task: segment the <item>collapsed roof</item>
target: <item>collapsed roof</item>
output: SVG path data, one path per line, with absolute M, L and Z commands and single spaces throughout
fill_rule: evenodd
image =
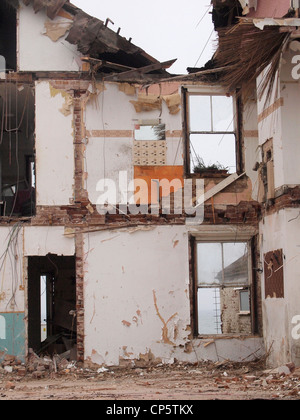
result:
M 253 18 L 241 16 L 248 13 L 250 7 L 256 8 L 259 3 L 255 0 L 212 0 L 213 8 L 213 19 L 218 35 L 218 48 L 211 60 L 202 68 L 188 68 L 191 80 L 207 83 L 216 83 L 223 86 L 229 94 L 241 88 L 251 90 L 259 75 L 266 69 L 265 76 L 258 89 L 259 98 L 266 92 L 266 101 L 269 100 L 281 62 L 282 54 L 287 46 L 292 34 L 300 25 L 300 19 L 292 17 L 295 13 L 291 10 L 282 19 L 266 18 Z
M 120 35 L 120 29 L 116 33 L 108 27 L 109 19 L 105 22 L 89 15 L 74 5 L 68 0 L 21 0 L 27 6 L 32 5 L 35 12 L 45 11 L 49 19 L 54 20 L 63 10 L 73 17 L 73 21 L 66 39 L 71 44 L 76 45 L 79 51 L 85 56 L 92 59 L 97 60 L 97 71 L 108 72 L 125 73 L 130 72 L 130 77 L 134 77 L 134 70 L 139 69 L 137 75 L 146 74 L 168 75 L 165 69 L 169 68 L 176 60 L 161 63 L 125 38 Z M 19 5 L 19 0 L 4 0 L 16 9 Z

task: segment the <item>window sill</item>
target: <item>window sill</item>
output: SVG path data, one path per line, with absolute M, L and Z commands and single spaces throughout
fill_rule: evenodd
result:
M 185 174 L 185 179 L 194 179 L 213 178 L 220 178 L 225 179 L 231 175 L 230 173 L 222 171 L 210 172 L 212 171 L 206 171 L 208 172 L 197 173 Z
M 194 340 L 219 340 L 226 339 L 224 340 L 233 339 L 241 339 L 243 340 L 253 338 L 262 338 L 262 336 L 261 335 L 249 334 L 251 335 L 245 334 L 219 334 L 217 335 L 199 335 L 194 337 Z

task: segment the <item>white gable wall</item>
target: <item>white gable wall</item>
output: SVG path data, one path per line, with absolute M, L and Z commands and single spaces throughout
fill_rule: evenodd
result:
M 55 42 L 45 35 L 46 30 L 44 25 L 46 21 L 55 23 L 66 21 L 66 19 L 58 16 L 52 21 L 47 17 L 45 11 L 40 11 L 36 15 L 31 5 L 27 6 L 20 4 L 20 8 L 18 12 L 18 43 L 17 62 L 19 71 L 81 71 L 81 54 L 78 52 L 77 47 L 65 41 L 65 36 Z

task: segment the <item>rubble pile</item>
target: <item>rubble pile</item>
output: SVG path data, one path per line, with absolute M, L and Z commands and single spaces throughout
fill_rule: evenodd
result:
M 32 351 L 26 365 L 11 356 L 6 356 L 0 364 L 0 398 L 5 398 L 18 392 L 22 392 L 22 386 L 25 390 L 31 384 L 41 383 L 42 388 L 46 384 L 45 388 L 64 389 L 67 383 L 83 383 L 83 391 L 101 383 L 103 388 L 96 388 L 102 397 L 106 396 L 105 391 L 112 388 L 117 395 L 113 394 L 114 398 L 118 397 L 121 388 L 132 389 L 132 386 L 136 387 L 137 392 L 150 392 L 153 387 L 158 395 L 183 392 L 187 395 L 193 395 L 195 399 L 226 398 L 242 397 L 260 399 L 300 399 L 300 368 L 296 368 L 294 364 L 288 364 L 275 369 L 268 369 L 260 364 L 247 363 L 237 364 L 226 361 L 214 363 L 206 361 L 194 364 L 183 363 L 163 364 L 141 367 L 122 368 L 118 367 L 110 368 L 95 366 L 85 366 L 81 363 L 73 362 L 59 355 L 39 357 Z M 77 398 L 81 398 L 78 393 Z
M 27 363 L 23 363 L 14 356 L 6 355 L 3 360 L 0 364 L 0 376 L 7 375 L 11 375 L 22 378 L 26 376 L 31 377 L 34 379 L 40 379 L 48 377 L 60 373 L 68 373 L 75 370 L 75 362 L 71 362 L 65 358 L 58 355 L 56 355 L 51 358 L 47 356 L 40 357 L 31 351 Z

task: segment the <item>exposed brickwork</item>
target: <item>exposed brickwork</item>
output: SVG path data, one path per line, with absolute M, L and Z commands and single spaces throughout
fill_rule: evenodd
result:
M 260 271 L 261 268 L 260 263 L 261 260 L 259 242 L 259 235 L 256 235 L 252 241 L 252 263 L 253 267 L 252 274 L 253 281 L 252 282 L 253 286 L 252 287 L 252 305 L 254 309 L 252 316 L 253 332 L 258 334 L 262 336 L 263 334 L 263 323 L 262 300 L 262 275 Z
M 239 290 L 234 290 L 234 288 L 226 287 L 220 291 L 221 310 L 222 316 L 221 315 L 222 323 L 222 330 L 223 334 L 234 334 L 251 335 L 252 332 L 251 319 L 250 313 L 249 315 L 240 315 L 240 299 Z
M 75 242 L 76 264 L 76 300 L 77 322 L 77 353 L 78 361 L 84 361 L 84 248 L 83 235 L 84 234 L 77 232 L 75 236 Z
M 220 224 L 224 225 L 229 224 L 238 225 L 242 224 L 251 225 L 257 226 L 259 221 L 260 211 L 260 205 L 256 202 L 242 202 L 235 206 L 231 205 L 227 206 L 223 209 L 215 208 L 211 205 L 205 205 L 204 224 Z
M 266 216 L 274 213 L 286 208 L 300 208 L 300 186 L 297 186 L 293 188 L 285 188 L 282 194 L 276 198 L 268 201 L 263 206 L 263 215 Z
M 57 206 L 37 206 L 36 211 L 36 216 L 31 219 L 31 225 L 36 226 L 62 226 L 66 225 L 70 222 L 70 218 L 67 211 Z

